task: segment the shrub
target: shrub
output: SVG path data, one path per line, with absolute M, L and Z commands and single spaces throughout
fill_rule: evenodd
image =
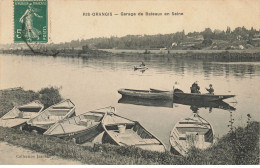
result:
M 61 101 L 62 99 L 62 98 L 59 92 L 61 88 L 55 87 L 51 87 L 53 86 L 46 88 L 42 88 L 38 93 L 40 94 L 39 99 L 44 105 L 44 108 L 46 108 Z

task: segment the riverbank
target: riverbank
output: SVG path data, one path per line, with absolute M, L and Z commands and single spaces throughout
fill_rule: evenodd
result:
M 45 165 L 81 165 L 82 163 L 78 161 L 65 159 L 66 160 L 56 156 L 49 156 L 43 153 L 37 152 L 27 149 L 17 146 L 12 145 L 6 142 L 0 142 L 0 154 L 1 158 L 0 161 L 0 165 L 38 165 L 36 164 Z
M 55 87 L 51 87 L 43 88 L 40 90 L 36 92 L 31 90 L 24 90 L 23 88 L 19 87 L 17 88 L 12 88 L 8 89 L 0 90 L 0 117 L 1 117 L 15 106 L 26 104 L 35 100 L 39 100 L 44 105 L 44 109 L 48 107 L 61 101 L 62 99 L 61 94 L 60 96 L 59 90 L 60 88 Z
M 89 146 L 82 146 L 53 137 L 47 137 L 42 135 L 29 133 L 29 132 L 7 128 L 0 127 L 0 140 L 14 145 L 29 149 L 36 152 L 40 152 L 47 155 L 46 157 L 58 156 L 64 159 L 72 159 L 76 161 L 79 161 L 83 164 L 95 164 L 100 165 L 109 164 L 130 165 L 128 164 L 141 165 L 151 164 L 153 165 L 157 164 L 170 165 L 175 164 L 180 165 L 189 164 L 187 165 L 196 164 L 206 164 L 213 165 L 226 164 L 230 165 L 239 164 L 259 164 L 259 148 L 258 144 L 259 136 L 259 122 L 252 122 L 245 128 L 240 128 L 233 133 L 227 135 L 220 139 L 218 142 L 208 149 L 204 151 L 196 149 L 191 149 L 186 157 L 174 155 L 167 152 L 162 153 L 147 151 L 133 147 L 122 147 L 106 144 L 95 144 L 93 147 Z
M 179 58 L 205 59 L 209 59 L 213 60 L 220 59 L 225 59 L 226 61 L 239 60 L 243 61 L 248 60 L 260 61 L 260 47 L 255 49 L 241 50 L 151 50 L 147 51 L 141 50 L 111 50 L 113 49 L 105 50 L 89 50 L 85 51 L 81 50 L 64 50 L 46 51 L 36 50 L 34 51 L 26 49 L 20 50 L 19 49 L 15 50 L 4 50 L 0 51 L 0 53 L 4 54 L 25 55 L 38 55 L 47 56 L 76 57 L 80 57 L 85 58 L 92 57 L 96 57 L 127 56 L 163 56 Z
M 83 164 L 96 164 L 100 165 L 109 164 L 118 164 L 125 165 L 132 164 L 136 165 L 147 164 L 166 164 L 164 165 L 176 164 L 180 165 L 187 164 L 211 164 L 209 165 L 218 164 L 259 164 L 259 122 L 251 122 L 244 128 L 239 127 L 233 132 L 229 133 L 221 138 L 211 147 L 204 151 L 196 149 L 191 149 L 186 157 L 174 155 L 169 152 L 162 153 L 147 151 L 130 146 L 131 147 L 122 147 L 106 144 L 94 144 L 86 146 L 81 146 L 69 141 L 65 141 L 59 138 L 46 136 L 10 128 L 6 128 L 0 127 L 0 141 L 9 143 L 10 144 L 21 147 L 44 154 L 49 157 L 56 156 L 66 159 L 72 159 Z M 22 89 L 15 90 L 1 90 L 0 99 L 0 114 L 6 114 L 13 104 L 22 104 L 22 102 L 28 99 L 33 99 L 33 95 L 39 93 L 34 91 L 26 91 Z M 45 91 L 45 97 L 51 93 Z M 40 90 L 47 90 L 45 88 Z

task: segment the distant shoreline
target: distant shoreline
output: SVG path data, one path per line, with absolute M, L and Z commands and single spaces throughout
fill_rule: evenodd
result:
M 66 57 L 83 57 L 81 58 L 90 57 L 98 57 L 121 56 L 163 56 L 181 58 L 207 59 L 218 59 L 218 58 L 230 60 L 245 59 L 249 59 L 253 60 L 260 61 L 260 49 L 244 50 L 124 50 L 108 49 L 90 50 L 92 49 L 86 50 L 72 50 L 68 49 L 62 50 L 44 51 L 38 50 L 32 51 L 27 49 L 25 50 L 20 50 L 0 50 L 0 54 L 25 55 L 51 56 Z

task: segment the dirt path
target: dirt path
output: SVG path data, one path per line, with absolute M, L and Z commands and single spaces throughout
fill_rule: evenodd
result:
M 36 152 L 20 147 L 15 146 L 7 143 L 5 142 L 0 142 L 0 165 L 81 165 L 82 163 L 78 161 L 70 160 L 66 160 L 59 157 L 53 156 L 49 157 L 42 153 Z

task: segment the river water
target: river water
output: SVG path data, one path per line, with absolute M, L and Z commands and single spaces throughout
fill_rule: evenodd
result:
M 234 119 L 233 127 L 245 126 L 247 121 L 247 114 L 251 115 L 251 120 L 260 121 L 259 110 L 260 112 L 260 89 L 259 85 L 260 79 L 260 62 L 230 62 L 211 60 L 206 61 L 200 60 L 175 58 L 164 56 L 124 56 L 79 58 L 73 57 L 21 56 L 11 55 L 0 55 L 0 89 L 22 86 L 24 89 L 37 90 L 49 86 L 55 86 L 62 87 L 61 93 L 63 97 L 71 99 L 76 105 L 76 114 L 80 114 L 87 111 L 108 106 L 115 106 L 118 114 L 133 120 L 139 121 L 142 125 L 159 138 L 169 147 L 169 135 L 176 122 L 193 114 L 190 106 L 176 103 L 160 107 L 160 103 L 153 102 L 144 105 L 133 105 L 139 103 L 130 104 L 126 102 L 122 103 L 118 102 L 121 97 L 117 90 L 121 88 L 144 89 L 154 88 L 171 90 L 175 81 L 178 81 L 180 87 L 183 91 L 188 92 L 191 85 L 194 81 L 198 81 L 201 88 L 201 92 L 206 92 L 205 87 L 212 83 L 215 90 L 215 94 L 236 94 L 235 98 L 224 100 L 236 109 L 231 110 L 218 108 L 199 108 L 199 115 L 208 121 L 213 127 L 215 137 L 220 137 L 229 132 L 229 120 Z M 134 71 L 133 67 L 140 64 L 142 60 L 150 68 L 145 71 Z

